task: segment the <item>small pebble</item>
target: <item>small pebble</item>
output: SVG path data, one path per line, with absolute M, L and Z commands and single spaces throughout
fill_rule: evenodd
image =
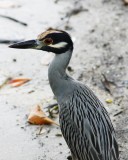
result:
M 13 62 L 17 62 L 17 58 L 16 60 L 14 57 Z

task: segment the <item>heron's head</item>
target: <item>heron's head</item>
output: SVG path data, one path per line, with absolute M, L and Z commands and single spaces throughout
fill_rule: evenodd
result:
M 73 49 L 73 43 L 70 36 L 67 32 L 61 30 L 53 29 L 48 29 L 48 30 L 40 34 L 37 38 L 38 39 L 26 41 L 17 43 L 9 46 L 10 48 L 25 49 L 36 49 L 45 51 L 50 52 L 57 53 L 55 54 L 60 54 Z

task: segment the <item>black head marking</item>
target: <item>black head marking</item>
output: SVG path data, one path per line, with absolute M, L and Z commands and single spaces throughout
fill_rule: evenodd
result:
M 52 30 L 54 29 L 50 30 L 50 29 L 40 35 L 39 36 L 39 41 L 45 41 L 45 39 L 52 39 L 52 46 L 48 45 L 44 46 L 41 48 L 40 49 L 50 52 L 57 53 L 55 54 L 60 54 L 66 52 L 68 50 L 73 50 L 73 43 L 70 36 L 67 32 L 59 30 Z M 55 47 L 53 46 L 61 43 L 61 42 L 65 42 L 66 45 L 64 47 L 60 47 L 59 49 L 59 47 Z

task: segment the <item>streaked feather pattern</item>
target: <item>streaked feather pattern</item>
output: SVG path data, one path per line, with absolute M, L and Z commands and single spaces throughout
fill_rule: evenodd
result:
M 70 149 L 74 159 L 72 160 L 118 160 L 119 158 L 118 151 L 118 147 L 115 136 L 115 132 L 110 119 L 106 110 L 98 99 L 90 89 L 80 83 L 75 82 L 74 85 L 74 90 L 71 94 L 71 95 L 66 97 L 66 101 L 60 102 L 60 123 L 62 132 L 65 139 Z

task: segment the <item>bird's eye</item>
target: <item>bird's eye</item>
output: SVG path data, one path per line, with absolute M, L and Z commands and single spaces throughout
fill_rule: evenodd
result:
M 53 43 L 53 40 L 51 38 L 47 38 L 42 41 L 47 45 L 49 45 Z

